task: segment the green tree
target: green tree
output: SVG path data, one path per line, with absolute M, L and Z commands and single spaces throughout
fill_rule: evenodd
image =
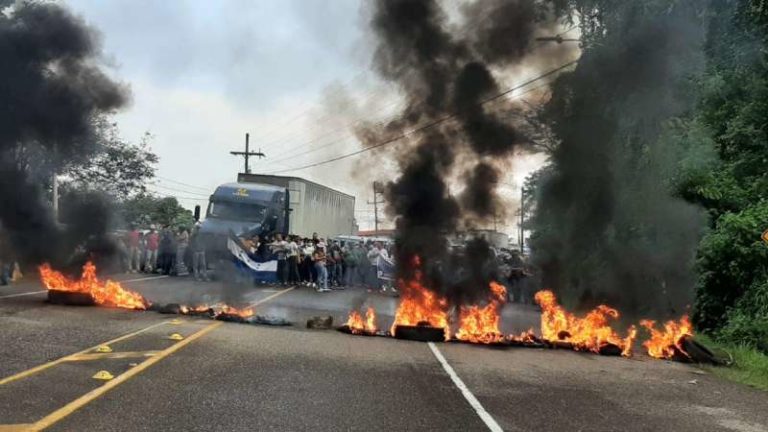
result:
M 674 195 L 670 182 L 684 153 L 680 147 L 665 145 L 662 140 L 665 126 L 685 114 L 692 107 L 690 77 L 698 73 L 702 65 L 701 4 L 692 0 L 651 0 L 647 1 L 615 0 L 561 0 L 552 2 L 565 21 L 579 22 L 582 54 L 576 69 L 559 76 L 551 86 L 552 96 L 543 109 L 542 118 L 550 127 L 555 137 L 550 166 L 531 182 L 536 200 L 531 242 L 535 263 L 542 267 L 543 284 L 556 290 L 566 302 L 581 303 L 610 302 L 629 314 L 679 314 L 692 299 L 694 280 L 691 268 L 703 221 L 701 211 Z
M 161 225 L 159 226 L 169 225 L 175 228 L 180 227 L 192 227 L 194 220 L 192 212 L 181 206 L 175 198 L 171 197 L 159 197 L 148 194 L 140 194 L 123 201 L 119 207 L 119 212 L 122 222 L 127 226 L 133 225 L 146 228 L 151 224 Z
M 768 334 L 768 246 L 760 240 L 760 235 L 768 226 L 768 74 L 766 52 L 768 13 L 765 2 L 760 0 L 710 2 L 707 44 L 707 69 L 698 82 L 700 101 L 696 111 L 682 128 L 679 137 L 692 141 L 711 142 L 716 157 L 703 169 L 682 169 L 676 183 L 680 195 L 705 207 L 711 216 L 711 229 L 701 242 L 696 263 L 699 274 L 696 292 L 694 319 L 699 328 L 715 332 L 724 337 L 757 346 Z
M 132 196 L 146 192 L 146 185 L 154 177 L 158 158 L 150 149 L 151 134 L 145 133 L 138 144 L 131 143 L 123 139 L 116 124 L 107 117 L 101 116 L 93 119 L 97 133 L 94 144 L 94 152 L 86 159 L 79 159 L 65 167 L 64 175 L 71 188 L 102 191 L 112 196 L 120 202 Z

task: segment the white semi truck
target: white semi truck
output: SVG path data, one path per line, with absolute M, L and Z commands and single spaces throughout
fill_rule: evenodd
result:
M 240 173 L 236 182 L 223 184 L 217 187 L 210 197 L 205 219 L 200 227 L 200 234 L 206 246 L 206 250 L 211 258 L 226 251 L 227 238 L 230 232 L 256 234 L 263 237 L 277 233 L 298 235 L 304 237 L 311 237 L 314 232 L 321 237 L 330 238 L 340 235 L 356 234 L 358 226 L 354 217 L 355 197 L 307 180 L 296 177 Z

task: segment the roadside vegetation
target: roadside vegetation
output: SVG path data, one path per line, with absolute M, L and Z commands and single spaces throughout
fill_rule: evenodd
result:
M 716 375 L 768 390 L 768 244 L 760 236 L 768 227 L 768 3 L 764 0 L 651 0 L 647 1 L 559 0 L 551 2 L 562 16 L 580 27 L 582 56 L 577 69 L 559 76 L 552 86 L 552 97 L 540 114 L 541 121 L 553 131 L 549 164 L 526 181 L 526 214 L 535 264 L 542 270 L 543 283 L 574 303 L 606 301 L 633 313 L 665 319 L 689 313 L 702 339 L 716 348 L 724 348 L 735 358 L 733 367 L 712 369 Z
M 709 347 L 717 351 L 726 351 L 733 359 L 733 364 L 729 367 L 703 366 L 708 371 L 717 376 L 757 388 L 768 391 L 768 355 L 764 354 L 757 350 L 747 345 L 734 345 L 723 343 L 705 335 L 701 335 L 696 338 Z

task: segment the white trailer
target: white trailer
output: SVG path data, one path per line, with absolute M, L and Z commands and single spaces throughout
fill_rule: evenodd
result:
M 277 186 L 287 189 L 289 198 L 289 232 L 303 237 L 311 237 L 313 233 L 317 233 L 319 237 L 330 238 L 340 235 L 347 235 L 356 234 L 358 229 L 354 215 L 355 197 L 328 187 L 297 177 L 239 173 L 237 182 L 264 184 Z

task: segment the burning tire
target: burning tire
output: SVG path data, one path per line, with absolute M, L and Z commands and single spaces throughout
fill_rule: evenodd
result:
M 95 305 L 95 299 L 88 293 L 67 291 L 55 290 L 48 290 L 48 302 L 52 304 L 75 306 L 91 306 Z
M 407 325 L 396 325 L 395 327 L 393 336 L 398 339 L 426 342 L 441 342 L 445 341 L 445 328 L 434 327 L 426 325 L 409 326 Z

